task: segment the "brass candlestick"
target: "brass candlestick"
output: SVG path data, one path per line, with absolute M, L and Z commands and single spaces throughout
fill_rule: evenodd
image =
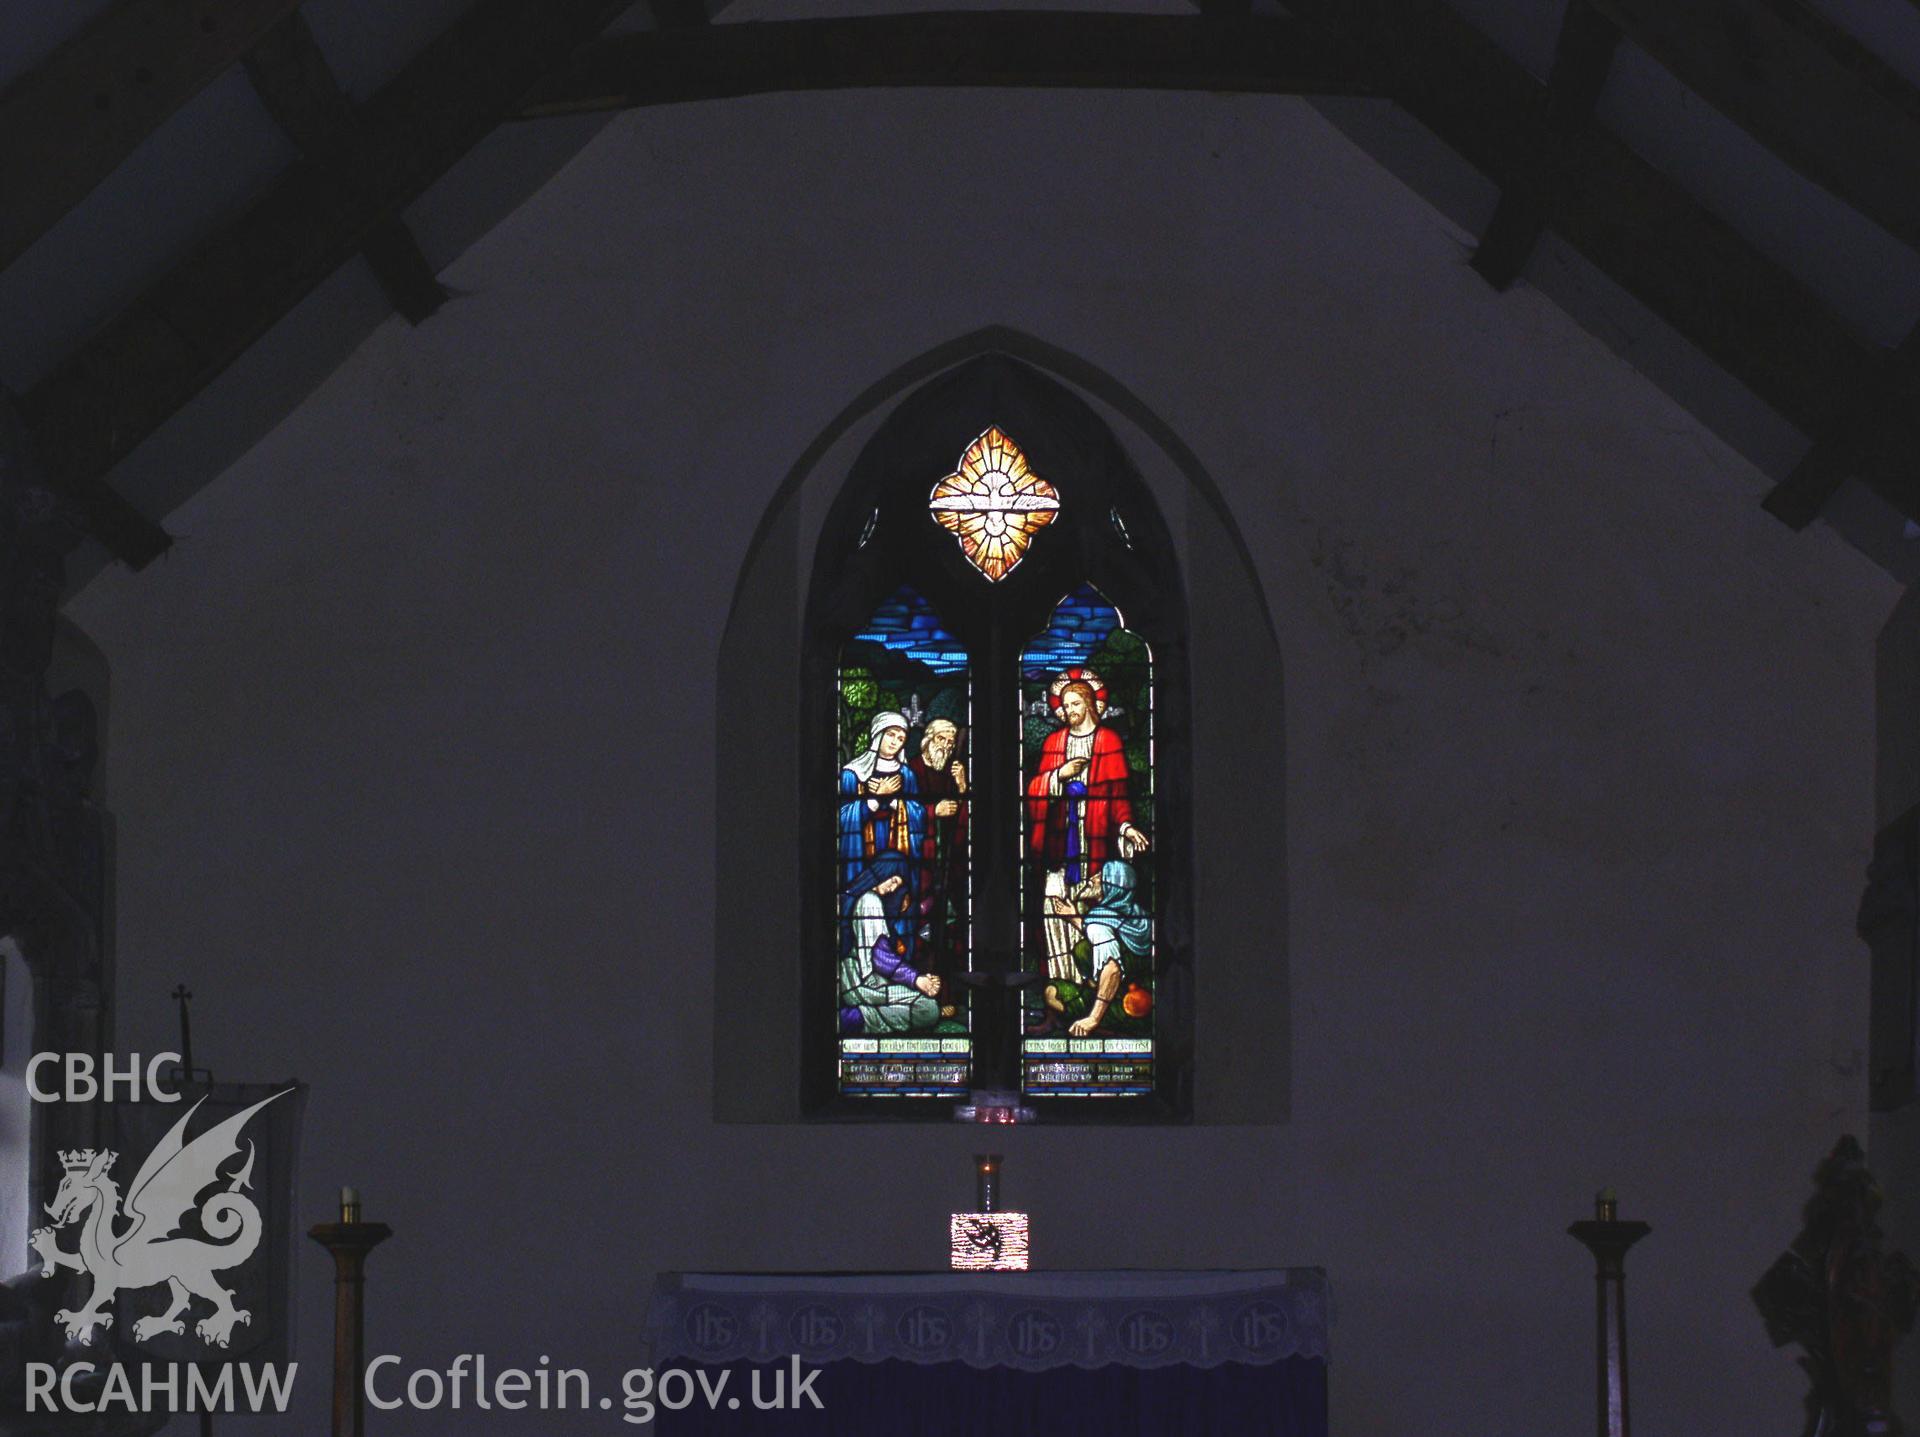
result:
M 317 1224 L 308 1235 L 331 1253 L 336 1267 L 334 1376 L 332 1414 L 332 1437 L 364 1437 L 364 1271 L 367 1254 L 393 1234 L 387 1224 L 362 1222 L 359 1195 L 351 1188 L 342 1190 L 340 1222 Z
M 1594 1219 L 1572 1223 L 1568 1231 L 1595 1255 L 1597 1304 L 1598 1437 L 1630 1437 L 1630 1424 L 1627 1371 L 1627 1337 L 1624 1304 L 1624 1257 L 1629 1248 L 1652 1230 L 1645 1222 L 1618 1220 L 1617 1197 L 1610 1187 L 1597 1194 Z

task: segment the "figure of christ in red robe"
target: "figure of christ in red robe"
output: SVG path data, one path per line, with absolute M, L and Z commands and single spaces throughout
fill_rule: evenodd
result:
M 1134 823 L 1128 792 L 1128 768 L 1123 744 L 1117 732 L 1100 724 L 1094 687 L 1076 679 L 1062 686 L 1058 711 L 1063 724 L 1045 737 L 1037 770 L 1027 787 L 1030 853 L 1044 872 L 1042 903 L 1050 976 L 1071 978 L 1072 926 L 1099 870 L 1108 859 L 1129 859 L 1149 847 L 1147 838 Z
M 927 725 L 917 756 L 908 761 L 926 814 L 919 877 L 918 905 L 934 952 L 958 970 L 969 966 L 964 948 L 968 892 L 968 851 L 967 776 L 963 762 L 954 753 L 960 730 L 951 720 L 936 718 Z

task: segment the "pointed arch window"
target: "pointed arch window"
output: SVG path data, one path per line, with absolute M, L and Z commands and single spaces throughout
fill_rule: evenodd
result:
M 803 803 L 807 1105 L 818 1113 L 945 1116 L 968 1088 L 1006 1088 L 1065 1118 L 1186 1115 L 1190 1060 L 1185 607 L 1172 542 L 1150 492 L 1098 415 L 1057 383 L 1003 356 L 986 356 L 931 384 L 898 407 L 858 458 L 821 534 L 807 603 Z

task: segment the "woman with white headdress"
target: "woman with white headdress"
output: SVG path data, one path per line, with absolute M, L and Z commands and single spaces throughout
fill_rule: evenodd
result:
M 901 756 L 907 745 L 908 720 L 896 711 L 881 711 L 871 721 L 867 748 L 844 765 L 839 774 L 838 850 L 842 883 L 850 883 L 877 858 L 889 852 L 901 854 L 909 866 L 912 891 L 918 891 L 918 870 L 925 829 L 924 807 L 917 799 L 917 778 Z
M 913 895 L 907 884 L 908 865 L 900 855 L 887 852 L 860 873 L 841 895 L 841 954 L 838 983 L 841 1029 L 845 1034 L 923 1031 L 935 1027 L 941 1018 L 942 979 L 913 965 L 925 961 L 918 955 L 913 923 Z

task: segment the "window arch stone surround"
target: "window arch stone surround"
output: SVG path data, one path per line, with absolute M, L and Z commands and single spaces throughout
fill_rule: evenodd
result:
M 1216 483 L 1172 429 L 1120 382 L 1085 360 L 1012 329 L 995 325 L 930 350 L 868 387 L 834 418 L 780 480 L 746 547 L 718 656 L 717 790 L 756 794 L 756 831 L 795 838 L 769 843 L 748 903 L 726 881 L 743 860 L 736 831 L 719 824 L 713 1046 L 714 1116 L 728 1122 L 790 1122 L 818 1113 L 818 1090 L 805 1091 L 811 1011 L 802 949 L 806 767 L 807 604 L 816 547 L 859 506 L 846 449 L 878 432 L 915 395 L 988 378 L 1082 415 L 1085 434 L 1103 433 L 1165 511 L 1189 616 L 1187 720 L 1191 770 L 1191 922 L 1181 941 L 1192 957 L 1190 1086 L 1181 1093 L 1178 1117 L 1202 1123 L 1284 1122 L 1291 1107 L 1291 1013 L 1286 919 L 1285 698 L 1278 640 L 1255 562 Z

